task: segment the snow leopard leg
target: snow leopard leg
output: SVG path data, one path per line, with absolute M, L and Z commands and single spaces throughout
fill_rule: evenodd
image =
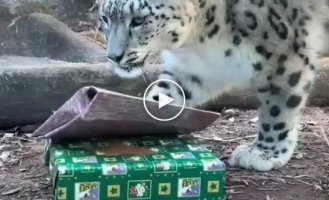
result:
M 279 168 L 286 164 L 292 156 L 297 143 L 298 134 L 297 132 L 301 111 L 304 106 L 308 96 L 308 92 L 311 86 L 314 76 L 314 67 L 310 57 L 300 54 L 290 53 L 292 54 L 283 54 L 276 57 L 273 56 L 272 59 L 276 60 L 276 66 L 272 66 L 266 62 L 262 63 L 255 63 L 255 74 L 253 82 L 257 90 L 257 95 L 261 105 L 259 109 L 259 113 L 258 136 L 252 144 L 245 144 L 236 148 L 229 160 L 229 165 L 250 169 L 254 169 L 260 171 L 266 171 Z

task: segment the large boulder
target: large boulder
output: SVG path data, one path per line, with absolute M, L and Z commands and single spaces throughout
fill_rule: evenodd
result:
M 95 0 L 38 0 L 44 4 L 45 5 L 50 9 L 52 10 L 54 16 L 60 20 L 61 20 L 65 22 L 75 20 L 82 20 L 87 21 L 94 17 L 94 12 L 92 12 L 91 7 L 92 9 L 95 4 Z
M 0 31 L 0 42 L 1 46 L 0 51 L 0 55 L 19 55 L 24 56 L 47 57 L 53 59 L 74 62 L 98 62 L 105 61 L 104 51 L 103 47 L 91 41 L 79 34 L 74 32 L 63 23 L 50 15 L 41 13 L 32 13 L 17 18 Z
M 14 18 L 14 17 L 21 16 L 35 12 L 50 14 L 63 21 L 74 20 L 82 20 L 87 21 L 96 13 L 90 9 L 94 6 L 95 2 L 94 0 L 0 0 L 0 21 L 8 21 Z
M 57 16 L 62 19 L 70 19 L 61 12 L 72 14 L 76 16 L 73 18 L 79 18 L 80 14 L 77 13 L 83 12 L 91 5 L 93 1 L 75 0 L 15 0 L 0 0 L 0 32 L 0 55 L 17 55 L 24 56 L 47 57 L 53 59 L 74 62 L 100 62 L 105 61 L 104 50 L 103 46 L 89 40 L 80 34 L 74 32 L 65 24 L 53 16 Z

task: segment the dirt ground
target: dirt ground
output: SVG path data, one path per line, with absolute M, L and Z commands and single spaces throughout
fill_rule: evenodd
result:
M 326 140 L 329 135 L 329 107 L 325 108 L 312 107 L 305 110 L 300 129 L 301 133 L 298 148 L 289 164 L 279 170 L 275 170 L 267 173 L 263 173 L 234 169 L 227 167 L 227 200 L 320 200 L 329 200 L 329 141 Z M 0 131 L 0 200 L 7 200 L 26 199 L 41 200 L 51 199 L 51 186 L 48 175 L 48 170 L 43 164 L 43 142 L 30 137 L 30 134 L 19 133 L 22 130 L 26 131 L 34 127 L 24 127 L 7 131 Z M 229 109 L 222 113 L 222 117 L 206 130 L 202 132 L 193 134 L 196 137 L 208 138 L 212 148 L 225 162 L 234 148 L 238 145 L 245 142 L 252 141 L 256 130 L 257 112 L 253 110 L 242 111 Z
M 321 108 L 313 107 L 305 109 L 300 128 L 300 137 L 298 147 L 291 161 L 283 168 L 266 173 L 262 173 L 231 168 L 227 166 L 227 182 L 226 186 L 227 200 L 329 200 L 329 142 L 327 138 L 329 137 L 329 107 Z M 43 164 L 43 141 L 39 141 L 31 137 L 28 132 L 34 128 L 34 126 L 27 127 L 19 127 L 9 131 L 0 131 L 0 200 L 43 200 L 52 199 L 52 190 L 49 178 L 48 170 Z M 222 117 L 206 130 L 192 135 L 209 140 L 211 147 L 222 160 L 226 161 L 233 149 L 240 144 L 252 141 L 256 134 L 257 112 L 254 110 L 237 110 L 229 109 L 222 112 Z M 86 31 L 94 28 L 90 24 L 81 22 L 70 26 L 75 31 L 85 35 L 101 46 L 104 46 L 100 38 L 94 39 L 94 31 Z

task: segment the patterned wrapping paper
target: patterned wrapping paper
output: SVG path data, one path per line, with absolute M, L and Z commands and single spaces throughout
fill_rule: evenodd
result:
M 129 140 L 105 141 L 78 142 L 63 144 L 48 144 L 46 147 L 46 154 L 48 159 L 53 183 L 54 195 L 55 200 L 133 200 L 137 199 L 142 200 L 150 199 L 155 200 L 176 200 L 180 199 L 199 200 L 219 200 L 224 199 L 225 171 L 225 164 L 203 144 L 199 141 L 195 139 L 189 139 L 167 138 L 157 139 L 148 137 L 146 138 L 137 138 Z M 129 147 L 140 148 L 152 152 L 145 155 L 130 155 L 126 154 L 122 155 L 109 156 L 104 149 L 111 147 L 115 143 L 119 143 L 127 145 Z M 104 150 L 99 151 L 100 148 Z

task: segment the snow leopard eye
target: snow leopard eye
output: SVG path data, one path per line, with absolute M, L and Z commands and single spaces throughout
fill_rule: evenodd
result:
M 131 26 L 133 27 L 137 27 L 142 25 L 145 21 L 146 17 L 135 17 L 132 19 Z
M 106 16 L 102 16 L 101 19 L 102 22 L 108 24 L 109 22 L 108 18 Z

